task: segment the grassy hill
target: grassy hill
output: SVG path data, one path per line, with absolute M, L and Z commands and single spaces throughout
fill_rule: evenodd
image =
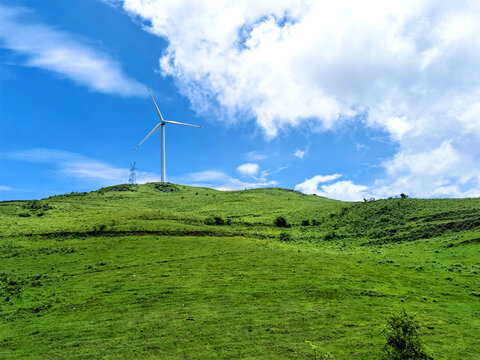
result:
M 152 183 L 139 186 L 120 185 L 88 193 L 73 193 L 36 201 L 0 202 L 0 359 L 156 359 L 246 359 L 313 358 L 305 339 L 316 343 L 321 354 L 330 352 L 333 359 L 372 359 L 378 356 L 385 341 L 382 331 L 387 314 L 404 310 L 417 315 L 424 325 L 423 338 L 437 359 L 480 359 L 480 199 L 444 199 L 440 200 L 394 199 L 363 203 L 345 203 L 283 189 L 262 189 L 227 192 L 169 184 Z M 284 216 L 291 227 L 280 228 L 273 225 L 276 216 Z

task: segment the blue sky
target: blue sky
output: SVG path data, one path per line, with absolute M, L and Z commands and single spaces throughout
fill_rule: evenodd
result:
M 40 198 L 75 191 L 89 191 L 127 181 L 129 164 L 136 161 L 139 182 L 160 180 L 160 133 L 153 135 L 136 151 L 132 150 L 159 121 L 145 87 L 150 86 L 165 119 L 203 125 L 203 129 L 167 125 L 166 134 L 167 179 L 172 182 L 225 189 L 240 189 L 267 186 L 279 186 L 343 200 L 395 196 L 402 192 L 418 197 L 464 197 L 480 195 L 479 139 L 480 135 L 479 5 L 466 1 L 457 7 L 418 0 L 414 5 L 367 1 L 362 7 L 350 0 L 331 5 L 308 1 L 285 1 L 206 2 L 180 1 L 98 0 L 46 1 L 0 0 L 0 200 Z

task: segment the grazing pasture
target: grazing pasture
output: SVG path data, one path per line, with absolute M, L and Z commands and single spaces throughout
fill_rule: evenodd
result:
M 0 358 L 11 359 L 214 359 L 309 359 L 314 355 L 306 340 L 316 345 L 319 357 L 329 352 L 332 359 L 373 359 L 379 357 L 385 342 L 384 328 L 390 314 L 405 311 L 416 316 L 422 325 L 421 336 L 435 359 L 480 359 L 480 199 L 437 199 L 427 200 L 400 198 L 358 203 L 341 202 L 282 189 L 262 189 L 226 192 L 171 184 L 150 183 L 138 186 L 120 185 L 88 193 L 75 193 L 34 201 L 0 202 Z M 277 217 L 285 218 L 286 226 L 278 226 Z

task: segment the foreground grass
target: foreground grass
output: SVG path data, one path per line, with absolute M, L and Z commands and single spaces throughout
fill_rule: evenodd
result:
M 371 359 L 377 357 L 384 342 L 382 331 L 387 314 L 404 309 L 417 315 L 426 324 L 424 339 L 438 359 L 477 359 L 480 352 L 477 333 L 480 329 L 479 233 L 474 221 L 479 205 L 477 199 L 451 200 L 442 206 L 441 200 L 395 200 L 364 204 L 343 203 L 275 189 L 227 193 L 184 187 L 168 193 L 146 184 L 133 192 L 107 192 L 57 197 L 40 202 L 53 208 L 44 212 L 29 202 L 1 203 L 0 208 L 1 231 L 0 246 L 0 358 L 19 359 L 163 358 L 168 359 L 226 358 L 267 359 L 312 357 L 305 339 L 319 345 L 320 352 L 331 352 L 334 359 Z M 277 240 L 280 230 L 271 226 L 273 219 L 282 213 L 294 226 L 287 230 L 296 241 L 284 243 Z M 213 213 L 232 220 L 231 226 L 207 226 L 202 221 Z M 405 235 L 405 241 L 388 241 L 381 231 L 392 228 Z M 317 227 L 303 227 L 298 225 L 303 218 L 323 220 Z M 363 219 L 366 213 L 376 218 L 368 222 Z M 431 234 L 433 224 L 442 235 Z M 414 240 L 409 234 L 424 234 Z

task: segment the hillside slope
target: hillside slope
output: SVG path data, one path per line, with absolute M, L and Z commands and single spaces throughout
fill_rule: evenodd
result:
M 331 352 L 334 359 L 371 359 L 379 354 L 384 340 L 381 332 L 387 313 L 404 309 L 418 315 L 425 324 L 425 340 L 438 359 L 476 359 L 480 349 L 476 334 L 480 331 L 480 199 L 448 199 L 438 200 L 394 199 L 363 203 L 345 203 L 282 189 L 262 189 L 228 192 L 170 184 L 151 183 L 139 186 L 120 185 L 89 193 L 73 193 L 36 201 L 0 202 L 0 358 L 18 359 L 165 358 L 249 358 L 253 359 L 306 358 L 312 355 L 304 340 L 315 342 L 324 353 Z M 272 224 L 277 216 L 284 216 L 291 227 L 279 228 Z

